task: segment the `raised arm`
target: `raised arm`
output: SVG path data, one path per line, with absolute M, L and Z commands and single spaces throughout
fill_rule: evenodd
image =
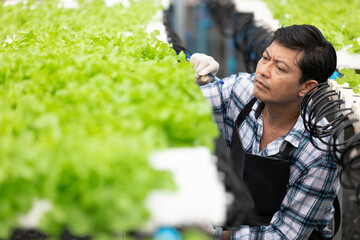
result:
M 210 73 L 214 74 L 214 75 L 218 72 L 219 68 L 219 63 L 212 57 L 205 54 L 197 53 L 196 53 L 191 56 L 190 61 L 190 62 L 194 64 L 194 69 L 197 75 L 197 84 L 202 85 L 209 83 L 212 79 L 207 75 Z

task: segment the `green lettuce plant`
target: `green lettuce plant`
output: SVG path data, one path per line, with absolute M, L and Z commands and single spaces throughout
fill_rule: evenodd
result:
M 108 7 L 101 1 L 80 1 L 77 8 L 70 9 L 61 7 L 58 1 L 45 0 L 40 2 L 34 1 L 5 7 L 0 3 L 0 217 L 0 238 L 8 237 L 13 228 L 19 226 L 19 216 L 26 214 L 36 200 L 45 199 L 52 203 L 52 209 L 41 218 L 39 229 L 53 236 L 58 236 L 65 227 L 79 235 L 89 234 L 96 239 L 112 239 L 124 233 L 138 229 L 151 216 L 144 204 L 147 194 L 155 189 L 176 190 L 170 172 L 159 172 L 149 167 L 148 158 L 152 152 L 171 147 L 184 147 L 205 146 L 213 150 L 213 139 L 219 133 L 211 118 L 211 109 L 194 82 L 194 72 L 191 64 L 186 61 L 184 54 L 177 55 L 169 44 L 157 40 L 158 31 L 149 34 L 145 32 L 146 25 L 161 7 L 158 1 L 143 0 L 130 3 L 128 8 L 120 4 Z
M 355 53 L 360 53 L 359 35 L 360 31 L 360 24 L 359 26 L 360 16 L 358 10 L 360 7 L 360 2 L 356 0 L 344 0 L 340 1 L 332 0 L 321 1 L 315 0 L 305 0 L 301 1 L 293 0 L 265 0 L 275 19 L 279 20 L 280 24 L 286 26 L 294 24 L 311 24 L 317 26 L 334 46 L 336 50 L 340 50 L 347 46 L 351 46 L 347 51 Z
M 341 85 L 347 83 L 348 83 L 349 87 L 352 88 L 354 93 L 359 93 L 360 91 L 360 78 L 358 74 L 356 73 L 354 69 L 349 69 L 345 68 L 340 70 L 341 71 L 339 72 L 343 74 L 343 77 L 339 78 L 337 78 L 337 83 Z

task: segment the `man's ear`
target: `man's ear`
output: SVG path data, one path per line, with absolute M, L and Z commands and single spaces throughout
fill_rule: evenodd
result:
M 318 84 L 319 83 L 315 80 L 313 79 L 309 79 L 311 80 L 308 80 L 301 84 L 301 91 L 299 92 L 299 96 L 302 97 L 306 94 L 306 92 Z M 317 89 L 313 89 L 314 92 Z

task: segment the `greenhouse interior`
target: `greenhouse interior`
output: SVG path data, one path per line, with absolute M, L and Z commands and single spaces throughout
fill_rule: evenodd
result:
M 0 0 L 0 240 L 109 240 L 124 239 L 128 240 L 283 239 L 319 239 L 352 240 L 360 238 L 360 1 L 280 0 Z

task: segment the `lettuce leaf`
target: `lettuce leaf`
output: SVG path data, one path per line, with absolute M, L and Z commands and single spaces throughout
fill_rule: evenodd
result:
M 144 206 L 144 201 L 148 193 L 155 189 L 176 190 L 170 172 L 159 172 L 149 167 L 147 159 L 152 152 L 171 147 L 183 147 L 206 146 L 211 150 L 218 131 L 212 120 L 210 107 L 194 81 L 195 74 L 191 64 L 186 61 L 184 53 L 177 55 L 170 45 L 157 40 L 158 31 L 146 34 L 145 27 L 157 11 L 161 9 L 159 2 L 146 0 L 132 1 L 128 8 L 120 4 L 108 7 L 101 1 L 80 1 L 78 8 L 62 8 L 58 1 L 46 0 L 40 2 L 34 1 L 4 7 L 0 2 L 0 193 L 1 197 L 0 220 L 0 238 L 7 238 L 12 228 L 18 226 L 18 217 L 28 212 L 35 200 L 46 199 L 52 203 L 53 209 L 41 218 L 40 229 L 57 237 L 65 226 L 76 234 L 90 234 L 96 239 L 113 239 L 116 234 L 135 230 L 149 218 L 149 212 Z

